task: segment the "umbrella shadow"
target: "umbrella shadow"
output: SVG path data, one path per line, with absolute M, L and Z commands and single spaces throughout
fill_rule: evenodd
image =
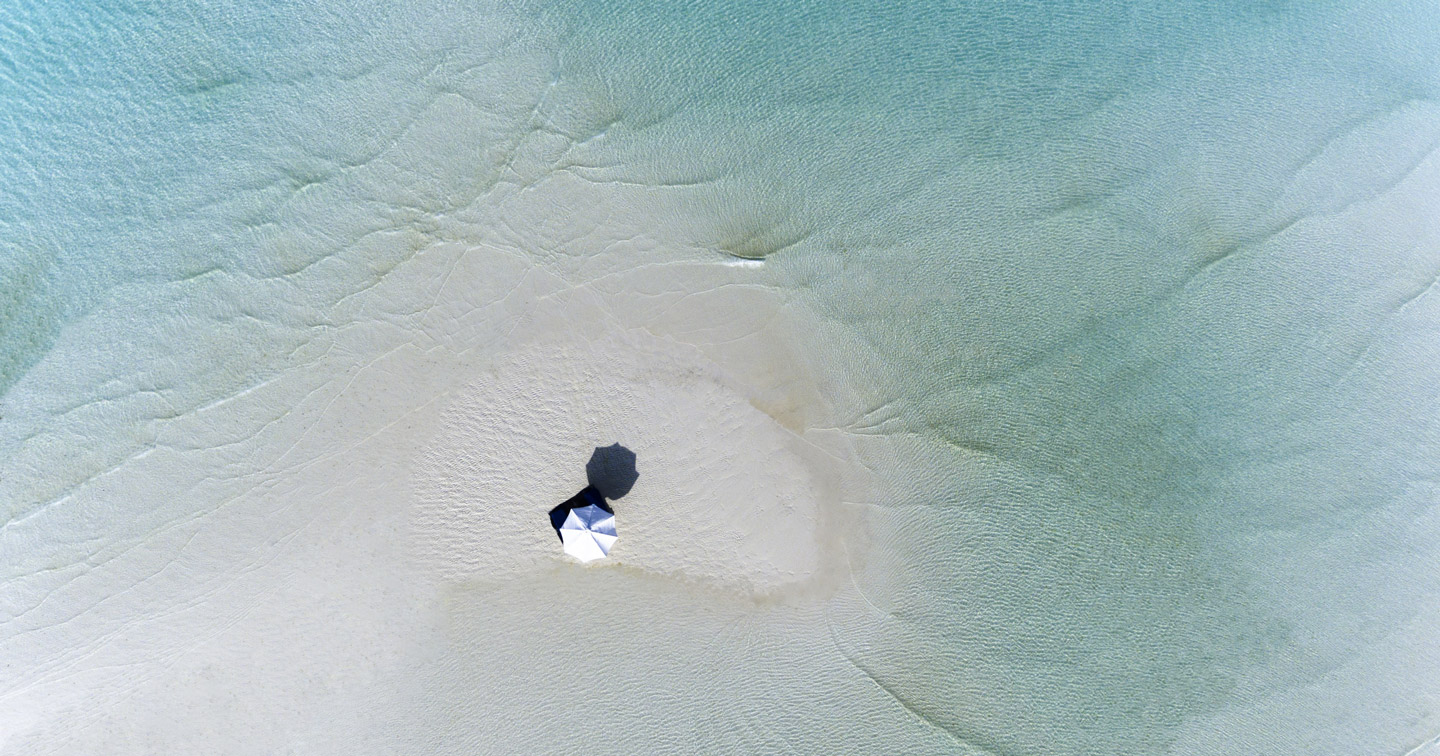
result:
M 587 479 L 589 486 L 598 490 L 603 497 L 610 499 L 620 499 L 630 492 L 639 476 L 636 466 L 636 456 L 634 452 L 618 443 L 603 447 L 596 447 L 586 466 Z
M 560 529 L 571 510 L 592 504 L 614 515 L 613 509 L 605 498 L 619 499 L 629 493 L 639 476 L 636 467 L 636 454 L 619 443 L 604 447 L 596 447 L 586 467 L 588 485 L 574 496 L 549 511 L 549 518 L 559 538 Z

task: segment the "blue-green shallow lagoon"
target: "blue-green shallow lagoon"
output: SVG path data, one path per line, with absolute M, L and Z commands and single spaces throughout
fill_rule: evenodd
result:
M 1437 559 L 1440 219 L 1440 12 L 1424 4 L 1046 4 L 458 3 L 406 4 L 15 3 L 0 11 L 0 513 L 7 522 L 0 545 L 0 751 L 309 753 L 714 752 L 1429 754 L 1440 731 L 1440 563 Z M 323 547 L 291 535 L 334 515 L 324 491 L 281 482 L 401 428 L 422 440 L 436 417 L 284 430 L 314 396 L 344 402 L 367 366 L 425 377 L 365 400 L 439 407 L 493 357 L 578 326 L 544 313 L 575 290 L 620 323 L 699 350 L 798 438 L 846 453 L 828 505 L 858 525 L 816 540 L 837 579 L 747 602 L 664 569 L 522 577 L 444 590 L 435 610 L 414 582 L 353 588 L 367 619 L 337 620 L 326 587 L 262 571 L 299 553 L 350 554 L 339 524 Z M 349 656 L 198 652 L 183 636 L 224 637 L 272 604 L 319 649 L 337 622 L 349 646 L 398 659 L 352 679 Z M 580 606 L 600 593 L 614 606 L 554 635 L 575 647 L 611 632 L 583 675 L 556 661 L 530 629 L 556 620 L 524 597 Z M 553 701 L 603 699 L 589 737 L 574 734 Z M 409 488 L 353 517 L 400 529 Z M 721 284 L 672 272 L 695 264 L 736 271 Z M 261 623 L 226 648 L 278 644 Z M 764 291 L 764 319 L 730 293 Z M 193 479 L 147 472 L 164 457 Z

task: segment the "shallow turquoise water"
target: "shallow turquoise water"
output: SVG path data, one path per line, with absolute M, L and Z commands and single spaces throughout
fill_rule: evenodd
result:
M 844 655 L 914 716 L 954 740 L 988 753 L 1405 753 L 1440 732 L 1436 672 L 1437 327 L 1440 15 L 1424 5 L 1142 4 L 789 5 L 735 2 L 636 7 L 619 3 L 343 5 L 19 4 L 0 18 L 0 391 L 7 391 L 0 446 L 0 511 L 10 520 L 65 507 L 65 492 L 155 445 L 155 425 L 318 360 L 337 328 L 394 314 L 342 307 L 423 250 L 446 242 L 498 244 L 581 275 L 596 243 L 563 219 L 580 208 L 526 205 L 526 192 L 565 175 L 606 187 L 643 187 L 629 231 L 713 259 L 764 258 L 769 283 L 852 338 L 846 351 L 817 334 L 808 357 L 827 384 L 845 386 L 835 422 L 888 485 L 875 515 L 868 598 L 891 616 L 881 623 L 852 600 L 826 609 Z M 5 576 L 17 583 L 106 539 L 59 514 L 41 539 L 11 544 Z M 37 378 L 29 370 L 47 359 L 69 361 Z

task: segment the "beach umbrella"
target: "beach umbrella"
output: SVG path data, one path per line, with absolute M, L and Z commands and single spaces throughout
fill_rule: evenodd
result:
M 606 556 L 617 540 L 614 518 L 613 514 L 593 504 L 569 510 L 559 530 L 564 551 L 585 563 Z

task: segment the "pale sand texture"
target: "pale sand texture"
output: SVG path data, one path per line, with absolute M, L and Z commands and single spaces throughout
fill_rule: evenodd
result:
M 640 477 L 630 494 L 614 503 L 623 530 L 609 561 L 647 571 L 715 581 L 761 594 L 810 579 L 837 549 L 817 544 L 822 528 L 834 536 L 838 493 L 833 460 L 752 405 L 743 394 L 724 384 L 717 367 L 700 354 L 644 333 L 532 343 L 477 372 L 473 383 L 460 389 L 415 462 L 416 552 L 450 579 L 502 579 L 555 561 L 556 538 L 543 525 L 545 505 L 562 501 L 587 483 L 581 461 L 606 440 L 622 441 L 637 454 Z M 603 313 L 583 309 L 566 315 L 579 332 Z

